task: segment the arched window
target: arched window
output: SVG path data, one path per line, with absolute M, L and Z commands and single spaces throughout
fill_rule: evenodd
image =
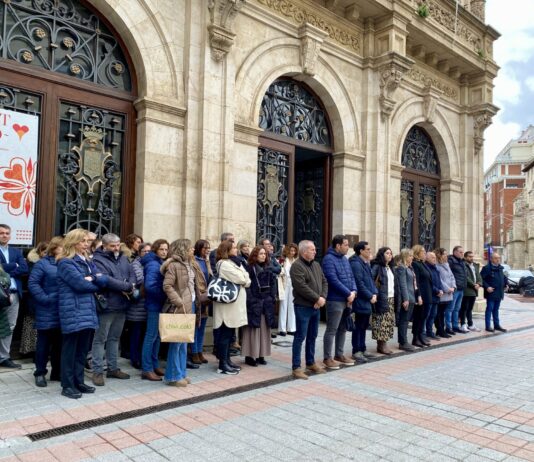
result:
M 330 233 L 330 171 L 332 144 L 331 131 L 326 111 L 318 98 L 303 83 L 287 78 L 281 78 L 272 83 L 265 94 L 260 108 L 259 127 L 265 131 L 260 138 L 260 147 L 258 153 L 257 221 L 257 239 L 269 238 L 279 253 L 283 244 L 308 239 L 315 242 L 320 257 Z
M 83 1 L 63 0 L 13 0 L 0 3 L 0 112 L 22 131 L 17 133 L 21 143 L 31 143 L 32 152 L 12 152 L 0 158 L 0 180 L 8 169 L 21 169 L 25 173 L 19 182 L 0 182 L 0 214 L 6 211 L 14 232 L 14 244 L 29 245 L 79 227 L 88 229 L 98 234 L 110 232 L 125 234 L 132 231 L 133 223 L 135 114 L 133 105 L 136 95 L 136 82 L 131 62 L 118 37 L 104 19 Z M 18 191 L 22 186 L 25 191 L 19 198 Z
M 405 168 L 402 173 L 401 191 L 400 248 L 411 247 L 416 244 L 421 244 L 428 250 L 434 249 L 439 241 L 439 192 L 440 170 L 437 154 L 431 139 L 423 128 L 414 125 L 410 130 L 404 142 L 402 153 L 402 164 Z

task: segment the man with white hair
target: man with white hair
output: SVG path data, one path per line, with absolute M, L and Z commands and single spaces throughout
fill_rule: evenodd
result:
M 316 249 L 314 243 L 308 240 L 303 240 L 298 244 L 299 256 L 291 266 L 290 275 L 293 286 L 294 306 L 296 322 L 296 331 L 293 342 L 292 361 L 293 377 L 300 379 L 309 379 L 301 365 L 301 355 L 302 343 L 306 340 L 305 352 L 306 370 L 317 374 L 324 373 L 324 369 L 315 362 L 315 345 L 318 332 L 320 317 L 320 309 L 325 305 L 328 292 L 328 284 L 320 264 L 315 261 Z
M 134 272 L 127 258 L 120 250 L 121 240 L 116 234 L 109 233 L 102 236 L 102 248 L 97 249 L 94 254 L 93 261 L 98 269 L 103 274 L 108 276 L 109 280 L 107 287 L 102 294 L 107 302 L 107 307 L 98 313 L 99 321 L 99 326 L 95 333 L 92 346 L 93 362 L 93 383 L 98 386 L 104 386 L 104 355 L 107 361 L 107 378 L 130 379 L 129 375 L 121 371 L 118 366 L 118 345 L 125 321 L 126 311 L 130 305 L 130 298 L 135 287 L 136 280 Z
M 487 332 L 493 332 L 496 330 L 503 332 L 508 331 L 501 326 L 499 318 L 499 310 L 501 302 L 504 298 L 505 288 L 508 284 L 507 278 L 504 274 L 504 267 L 500 264 L 501 258 L 498 253 L 493 253 L 491 257 L 491 261 L 483 268 L 480 274 L 482 278 L 484 290 L 484 296 L 487 301 L 487 305 L 485 315 L 485 327 Z M 493 317 L 493 327 L 490 325 Z

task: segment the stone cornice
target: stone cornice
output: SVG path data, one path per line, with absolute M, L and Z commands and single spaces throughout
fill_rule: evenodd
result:
M 363 170 L 366 157 L 363 154 L 355 152 L 337 152 L 333 154 L 333 168 L 347 168 L 355 170 Z
M 362 46 L 362 37 L 360 32 L 355 29 L 355 25 L 324 8 L 312 3 L 308 0 L 254 0 L 259 4 L 272 10 L 288 19 L 293 23 L 299 25 L 307 23 L 327 33 L 330 39 L 360 54 Z
M 464 183 L 462 180 L 458 179 L 443 179 L 440 183 L 440 189 L 443 193 L 445 191 L 462 192 Z
M 253 146 L 259 146 L 259 137 L 263 132 L 263 130 L 257 127 L 250 126 L 240 123 L 234 123 L 234 140 L 237 142 Z
M 170 100 L 166 101 L 151 99 L 145 97 L 137 100 L 134 102 L 134 106 L 138 114 L 137 117 L 137 123 L 149 121 L 157 124 L 161 124 L 177 128 L 184 128 L 184 121 L 187 111 L 185 108 L 179 106 L 177 101 Z
M 411 6 L 415 13 L 422 2 L 429 6 L 429 15 L 423 20 L 436 24 L 439 28 L 444 30 L 473 52 L 477 54 L 482 51 L 490 60 L 492 50 L 487 48 L 484 40 L 484 36 L 487 28 L 483 22 L 460 6 L 458 17 L 456 23 L 455 3 L 441 0 L 402 0 L 407 4 Z

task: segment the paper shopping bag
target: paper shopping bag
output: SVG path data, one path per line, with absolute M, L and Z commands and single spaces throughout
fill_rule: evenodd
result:
M 160 313 L 159 320 L 159 331 L 161 342 L 182 343 L 193 343 L 195 335 L 196 318 L 195 314 L 164 313 Z

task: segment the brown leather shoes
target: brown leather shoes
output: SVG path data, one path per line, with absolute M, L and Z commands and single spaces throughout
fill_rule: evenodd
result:
M 162 377 L 165 375 L 165 370 L 162 368 L 156 368 L 155 370 L 154 368 L 154 373 L 159 376 Z
M 202 362 L 200 358 L 198 353 L 193 353 L 191 357 L 191 360 L 193 364 L 197 364 L 198 365 L 202 364 Z
M 316 363 L 306 366 L 306 370 L 312 372 L 316 374 L 323 374 L 326 372 L 324 368 L 320 366 Z
M 308 380 L 308 376 L 306 374 L 303 368 L 296 368 L 298 369 L 294 369 L 292 372 L 293 377 L 296 379 Z
M 387 345 L 387 342 L 383 341 L 377 341 L 377 352 L 383 354 L 387 355 L 391 355 L 393 353 L 392 349 L 391 351 Z
M 203 353 L 198 353 L 199 358 L 203 364 L 207 364 L 208 362 L 208 361 L 203 355 Z
M 154 372 L 150 371 L 151 372 L 142 372 L 141 377 L 143 379 L 151 381 L 162 381 L 162 378 Z

